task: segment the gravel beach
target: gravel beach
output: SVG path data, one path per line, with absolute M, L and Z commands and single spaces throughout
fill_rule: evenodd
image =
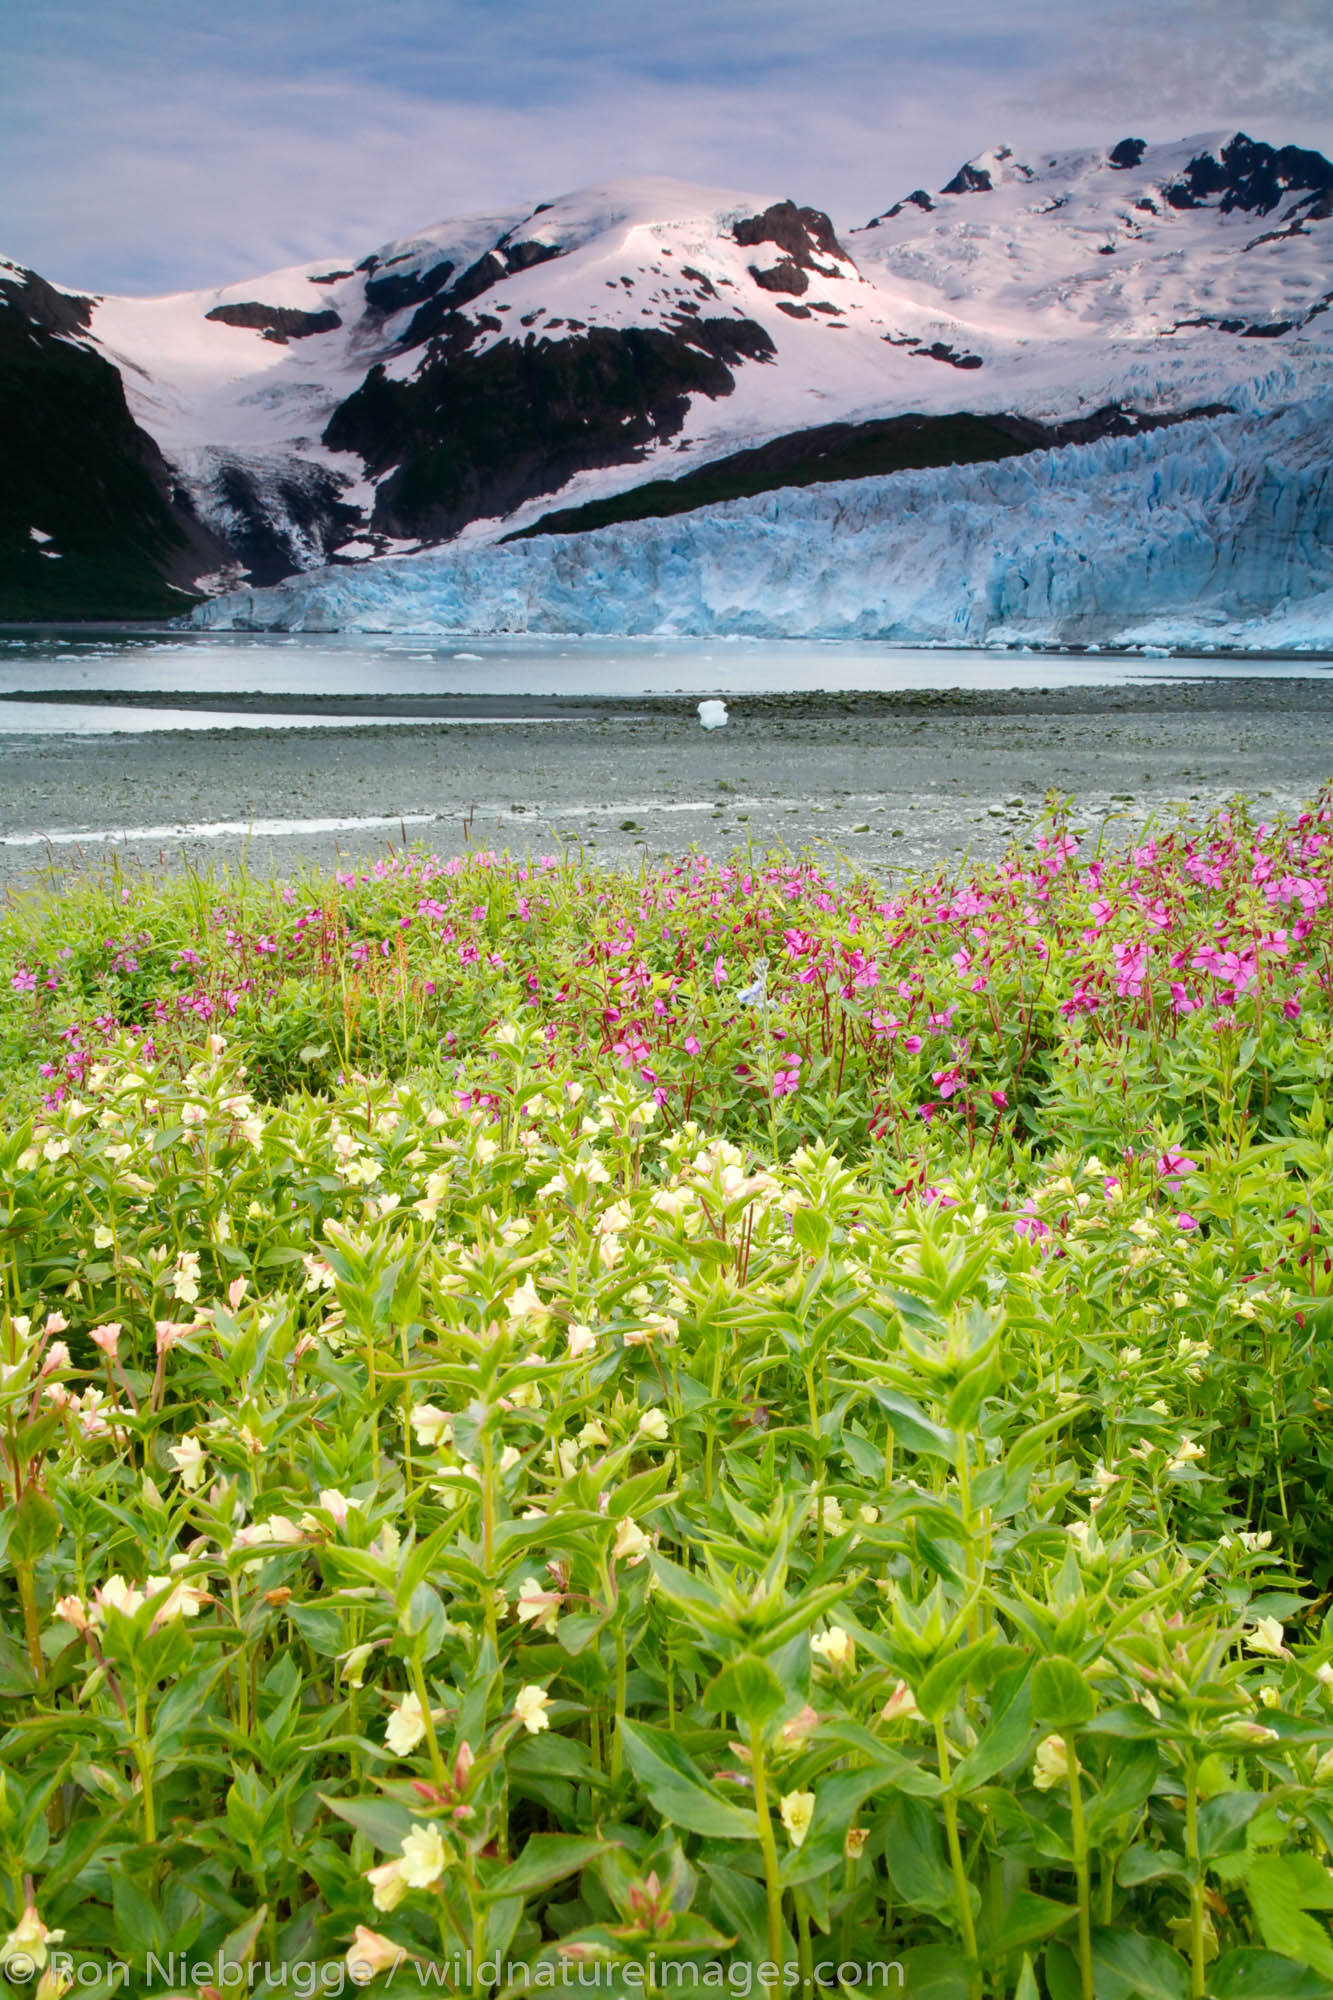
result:
M 0 879 L 9 884 L 103 860 L 113 850 L 147 864 L 247 860 L 263 872 L 381 852 L 407 838 L 447 854 L 478 846 L 547 853 L 568 846 L 615 863 L 687 850 L 817 846 L 878 874 L 970 850 L 991 856 L 1031 822 L 1048 790 L 1072 794 L 1079 826 L 1133 826 L 1183 800 L 1201 809 L 1240 791 L 1269 812 L 1301 804 L 1333 775 L 1333 679 L 1153 681 L 1103 688 L 734 697 L 728 727 L 705 733 L 692 699 L 511 696 L 169 696 L 171 707 L 273 716 L 274 727 L 69 734 L 7 733 L 0 699 Z M 248 832 L 252 822 L 369 821 L 361 826 Z M 354 726 L 284 726 L 279 718 L 316 711 Z M 162 707 L 162 695 L 103 696 L 121 706 Z M 234 829 L 222 835 L 187 831 L 222 824 Z

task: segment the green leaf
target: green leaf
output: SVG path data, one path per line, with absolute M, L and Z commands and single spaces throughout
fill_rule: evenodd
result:
M 48 1496 L 30 1485 L 0 1519 L 0 1527 L 7 1531 L 7 1546 L 10 1563 L 33 1564 L 58 1542 L 61 1531 L 60 1515 Z
M 758 1840 L 758 1823 L 754 1813 L 732 1804 L 717 1794 L 670 1733 L 645 1725 L 635 1725 L 622 1718 L 618 1726 L 629 1765 L 657 1811 L 671 1824 L 717 1838 Z
M 942 1458 L 952 1463 L 955 1455 L 956 1443 L 952 1433 L 931 1420 L 915 1402 L 882 1383 L 870 1382 L 869 1392 L 884 1411 L 897 1440 L 908 1449 L 918 1453 Z
M 1329 1907 L 1328 1892 L 1333 1889 L 1333 1880 L 1312 1855 L 1255 1854 L 1244 1870 L 1244 1880 L 1258 1930 L 1267 1948 L 1333 1979 L 1333 1943 L 1326 1928 L 1305 1912 L 1312 1907 Z M 1298 1865 L 1303 1862 L 1313 1864 L 1312 1868 Z
M 1019 1891 L 1007 1899 L 998 1929 L 985 1937 L 982 1948 L 984 1955 L 995 1961 L 1003 1960 L 1015 1951 L 1042 1940 L 1077 1917 L 1077 1905 L 1059 1902 L 1028 1891 Z
M 742 1944 L 756 1963 L 763 1961 L 768 1955 L 766 1896 L 762 1884 L 734 1869 L 705 1860 L 702 1867 L 712 1885 L 718 1912 L 729 1927 L 738 1933 Z
M 158 1910 L 121 1866 L 108 1869 L 118 1937 L 131 1961 L 141 1961 L 149 1952 L 161 1956 L 167 1949 L 166 1931 Z
M 416 1823 L 407 1808 L 396 1801 L 383 1796 L 352 1799 L 343 1799 L 321 1794 L 321 1801 L 335 1813 L 369 1838 L 374 1846 L 383 1852 L 396 1853 L 401 1847 L 402 1841 Z
M 1093 1932 L 1092 1947 L 1095 1991 L 1099 2000 L 1186 2000 L 1189 1982 L 1187 1967 L 1179 1955 L 1159 1940 L 1134 1932 L 1101 1927 Z
M 1185 1962 L 1165 1944 L 1136 1932 L 1099 1928 L 1092 1935 L 1093 1989 L 1097 2000 L 1187 2000 L 1190 1980 Z M 1045 1959 L 1045 1976 L 1051 2000 L 1077 2000 L 1081 1990 L 1078 1964 L 1071 1949 L 1061 1941 L 1049 1946 Z
M 1089 1801 L 1087 1812 L 1087 1837 L 1091 1845 L 1099 1844 L 1119 1820 L 1140 1808 L 1148 1798 L 1157 1779 L 1159 1767 L 1159 1754 L 1155 1741 L 1132 1741 L 1112 1743 L 1106 1774 L 1099 1789 Z
M 943 1835 L 936 1815 L 919 1800 L 900 1796 L 894 1802 L 888 1815 L 889 1835 L 884 1857 L 899 1898 L 913 1907 L 936 1915 L 954 1909 L 954 1882 L 945 1854 Z
M 1269 1802 L 1265 1794 L 1246 1791 L 1222 1793 L 1204 1803 L 1198 1810 L 1198 1841 L 1200 1857 L 1205 1861 L 1217 1856 L 1242 1850 L 1245 1846 L 1245 1831 L 1252 1817 Z
M 602 1853 L 607 1843 L 600 1838 L 560 1834 L 537 1834 L 530 1837 L 517 1859 L 484 1883 L 484 1894 L 489 1900 L 509 1897 L 522 1898 L 556 1883 L 577 1872 Z
M 901 1990 L 915 2000 L 969 2000 L 971 1988 L 958 1951 L 955 1946 L 929 1945 L 907 1951 L 902 1955 L 903 1983 Z M 898 1992 L 897 1974 L 893 1973 L 891 1979 L 880 1975 L 873 1987 L 868 1979 L 862 1990 L 892 1993 Z
M 1031 1731 L 1031 1680 L 1025 1675 L 995 1712 L 977 1742 L 956 1767 L 953 1776 L 954 1787 L 961 1794 L 986 1783 L 1025 1750 Z
M 1057 1654 L 1039 1661 L 1033 1675 L 1032 1702 L 1034 1717 L 1052 1730 L 1076 1728 L 1091 1718 L 1095 1705 L 1093 1693 L 1084 1675 L 1073 1662 Z
M 787 1698 L 781 1683 L 766 1661 L 754 1654 L 743 1654 L 723 1667 L 704 1690 L 701 1698 L 705 1708 L 712 1712 L 735 1715 L 741 1722 L 762 1726 L 783 1707 Z
M 965 1681 L 983 1664 L 994 1643 L 989 1636 L 947 1655 L 931 1667 L 918 1683 L 915 1692 L 917 1704 L 926 1720 L 932 1721 L 944 1715 L 952 1705 Z
M 735 1630 L 735 1621 L 719 1593 L 695 1573 L 687 1570 L 669 1559 L 653 1553 L 649 1559 L 660 1593 L 667 1601 L 688 1614 L 700 1628 L 713 1633 L 729 1633 Z
M 1117 1880 L 1125 1887 L 1133 1887 L 1146 1882 L 1170 1878 L 1188 1883 L 1187 1867 L 1184 1855 L 1168 1848 L 1156 1848 L 1136 1842 L 1122 1855 L 1117 1870 Z
M 1212 1969 L 1208 1982 L 1209 2000 L 1327 2000 L 1328 1983 L 1325 1977 L 1286 1957 L 1251 1946 L 1229 1951 Z
M 330 1608 L 289 1602 L 285 1608 L 285 1613 L 297 1631 L 314 1652 L 324 1657 L 335 1657 L 343 1648 L 344 1627 L 341 1615 Z

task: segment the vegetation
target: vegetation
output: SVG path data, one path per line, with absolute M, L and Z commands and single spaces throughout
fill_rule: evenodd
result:
M 941 416 L 916 415 L 824 426 L 775 438 L 762 445 L 728 455 L 674 478 L 652 480 L 606 498 L 551 512 L 503 539 L 518 540 L 542 534 L 583 532 L 630 521 L 660 518 L 784 488 L 956 464 L 988 462 L 1022 453 L 1050 441 L 1037 424 L 1009 417 L 989 418 L 953 413 Z
M 15 901 L 1 933 L 0 1044 L 14 1107 L 0 1142 L 2 1541 L 0 1876 L 9 1977 L 183 1992 L 543 1988 L 904 1991 L 931 2000 L 1313 2000 L 1333 1987 L 1333 1660 L 1330 1403 L 1330 803 L 1257 827 L 1242 808 L 1090 853 L 1058 814 L 1000 865 L 879 887 L 781 856 L 614 875 L 562 860 L 400 856 L 327 880 L 107 877 Z

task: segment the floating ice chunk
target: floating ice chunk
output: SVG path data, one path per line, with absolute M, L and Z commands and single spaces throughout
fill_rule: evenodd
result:
M 727 703 L 719 699 L 707 699 L 698 703 L 698 712 L 701 725 L 705 730 L 712 730 L 726 726 L 728 719 Z

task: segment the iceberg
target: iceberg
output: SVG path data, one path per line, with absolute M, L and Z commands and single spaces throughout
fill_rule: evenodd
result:
M 1333 396 L 1304 403 L 1188 421 L 1169 428 L 1002 460 L 780 490 L 668 518 L 504 544 L 453 543 L 430 552 L 312 570 L 270 589 L 234 590 L 196 609 L 191 622 L 214 629 L 397 632 L 468 636 L 513 634 L 868 639 L 924 644 L 1313 646 L 1333 632 Z

